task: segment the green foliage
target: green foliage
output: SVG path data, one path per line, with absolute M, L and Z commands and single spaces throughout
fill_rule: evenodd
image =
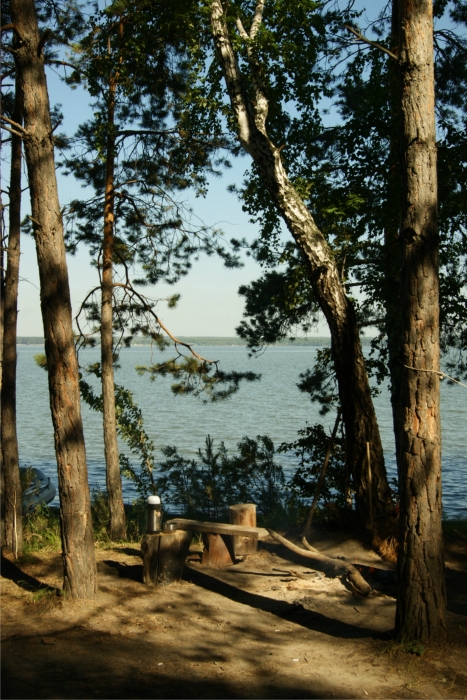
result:
M 315 424 L 298 431 L 299 439 L 291 443 L 282 443 L 277 452 L 286 452 L 293 451 L 298 460 L 299 464 L 287 485 L 292 494 L 298 499 L 313 499 L 317 484 L 322 468 L 329 441 L 329 437 L 321 424 Z M 321 489 L 318 503 L 326 504 L 332 502 L 341 507 L 345 507 L 346 467 L 343 440 L 335 440 L 327 469 L 325 480 Z
M 321 424 L 299 431 L 299 439 L 293 443 L 280 445 L 277 452 L 269 436 L 259 436 L 255 439 L 246 436 L 238 443 L 236 453 L 230 455 L 222 442 L 216 451 L 213 440 L 208 435 L 204 452 L 198 449 L 198 459 L 186 459 L 179 454 L 176 447 L 167 446 L 163 451 L 166 459 L 158 468 L 161 476 L 157 478 L 157 486 L 166 503 L 172 503 L 185 517 L 225 521 L 228 516 L 228 506 L 240 502 L 251 502 L 256 503 L 259 520 L 271 527 L 284 525 L 294 519 L 295 523 L 303 516 L 304 504 L 314 496 L 317 480 L 323 464 L 329 438 Z M 344 452 L 341 440 L 336 440 L 318 503 L 337 503 L 340 507 L 345 505 L 345 485 L 346 478 Z M 286 480 L 283 468 L 276 460 L 277 453 L 295 452 L 299 464 L 290 479 Z
M 189 517 L 213 520 L 225 520 L 228 515 L 228 506 L 240 502 L 256 502 L 259 515 L 266 515 L 284 508 L 285 499 L 285 479 L 282 468 L 274 462 L 274 445 L 268 436 L 258 436 L 256 441 L 245 436 L 238 444 L 238 453 L 230 457 L 222 442 L 217 452 L 214 448 L 214 442 L 209 435 L 206 439 L 205 451 L 198 450 L 198 460 L 194 459 L 188 460 L 182 457 L 175 447 L 168 446 L 162 450 L 167 460 L 158 467 L 162 476 L 157 479 L 157 484 L 166 501 L 181 509 L 184 515 Z
M 24 552 L 23 557 L 26 562 L 35 552 L 44 551 L 61 551 L 61 541 L 59 509 L 40 505 L 34 511 L 23 518 L 23 532 Z M 96 545 L 105 548 L 111 544 L 109 533 L 110 519 L 107 496 L 106 492 L 96 489 L 91 495 L 91 510 L 94 540 Z M 146 506 L 145 501 L 138 501 L 126 509 L 128 537 L 130 541 L 139 541 L 145 532 L 146 526 Z
M 260 279 L 239 288 L 239 294 L 245 297 L 244 319 L 236 330 L 237 334 L 246 341 L 253 354 L 263 349 L 265 345 L 274 343 L 285 338 L 295 329 L 306 334 L 317 321 L 318 306 L 312 292 L 303 260 L 296 255 L 293 244 L 287 245 L 279 262 L 286 264 L 285 271 L 274 270 L 270 272 L 265 272 Z
M 198 131 L 199 119 L 191 119 L 192 124 L 186 124 L 190 75 L 195 69 L 188 46 L 192 40 L 193 21 L 197 14 L 196 4 L 190 1 L 171 4 L 137 0 L 130 4 L 115 2 L 89 16 L 86 36 L 73 46 L 71 58 L 77 69 L 67 80 L 72 84 L 84 83 L 94 100 L 94 118 L 80 126 L 73 140 L 73 148 L 62 164 L 64 169 L 95 190 L 91 200 L 74 200 L 67 211 L 67 241 L 69 249 L 74 252 L 81 241 L 87 244 L 94 259 L 98 260 L 101 246 L 106 164 L 111 156 L 115 162 L 115 265 L 124 267 L 127 277 L 130 266 L 139 265 L 141 274 L 135 283 L 154 284 L 163 279 L 172 284 L 189 271 L 193 262 L 202 252 L 220 255 L 228 267 L 238 266 L 238 258 L 222 244 L 219 230 L 196 223 L 191 211 L 175 196 L 178 191 L 194 187 L 200 194 L 206 189 L 206 172 L 216 172 L 220 164 L 227 165 L 224 158 L 216 155 L 225 142 L 219 129 Z
M 33 356 L 36 364 L 39 367 L 45 370 L 47 370 L 47 360 L 46 355 L 42 353 L 38 353 Z
M 156 493 L 156 486 L 154 476 L 154 445 L 144 428 L 144 421 L 141 409 L 135 403 L 132 392 L 115 383 L 115 408 L 118 434 L 127 444 L 131 452 L 137 459 L 137 464 L 132 463 L 127 455 L 120 452 L 119 457 L 122 474 L 133 481 L 138 493 L 138 501 L 146 502 L 147 495 Z M 102 395 L 95 393 L 90 384 L 81 377 L 80 382 L 80 391 L 85 402 L 94 410 L 102 412 L 103 408 Z M 100 379 L 100 364 L 96 364 L 88 367 L 88 371 Z
M 260 381 L 261 375 L 251 372 L 222 371 L 218 367 L 218 363 L 204 360 L 194 356 L 184 356 L 180 355 L 178 357 L 159 363 L 154 363 L 149 366 L 137 366 L 136 369 L 140 375 L 147 374 L 152 382 L 158 377 L 171 376 L 182 381 L 172 384 L 171 388 L 174 395 L 191 395 L 202 398 L 204 403 L 222 401 L 237 392 L 242 381 Z
M 286 483 L 283 468 L 274 461 L 276 451 L 270 436 L 262 435 L 255 440 L 246 436 L 237 445 L 238 453 L 228 459 L 229 468 L 235 472 L 244 475 L 249 499 L 256 503 L 258 514 L 264 516 L 282 510 L 285 503 L 286 493 Z
M 314 366 L 299 375 L 300 380 L 297 385 L 300 391 L 308 393 L 312 402 L 317 402 L 321 405 L 320 414 L 324 415 L 339 404 L 337 381 L 334 372 L 331 349 L 329 348 L 322 348 L 317 350 L 315 359 Z

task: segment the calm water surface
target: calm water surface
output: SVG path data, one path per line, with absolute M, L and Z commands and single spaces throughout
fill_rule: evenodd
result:
M 321 418 L 316 407 L 296 386 L 299 373 L 312 366 L 317 347 L 271 347 L 260 358 L 249 360 L 245 347 L 221 346 L 200 348 L 198 352 L 208 359 L 220 360 L 223 370 L 252 371 L 262 374 L 262 381 L 243 385 L 236 395 L 224 402 L 205 406 L 195 397 L 175 397 L 170 390 L 171 378 L 160 378 L 154 383 L 136 373 L 135 366 L 150 363 L 152 350 L 144 345 L 123 350 L 120 357 L 121 368 L 116 372 L 116 382 L 130 389 L 143 412 L 146 430 L 153 441 L 157 451 L 166 445 L 175 445 L 184 457 L 194 456 L 208 434 L 217 442 L 223 441 L 232 450 L 242 437 L 269 434 L 277 447 L 282 441 L 291 442 L 297 437 L 297 431 L 308 423 L 321 422 L 327 429 L 332 427 L 334 414 Z M 17 392 L 18 434 L 21 465 L 30 464 L 39 467 L 57 483 L 52 427 L 49 405 L 46 373 L 35 365 L 34 354 L 44 351 L 41 347 L 20 345 L 18 349 L 18 388 Z M 467 448 L 467 388 L 442 384 L 443 476 L 443 507 L 446 517 L 467 516 Z M 105 487 L 104 458 L 101 416 L 82 405 L 90 482 L 92 486 Z M 389 392 L 384 388 L 375 403 L 389 476 L 395 476 L 395 460 Z M 99 360 L 99 350 L 87 350 L 81 353 L 80 361 L 82 365 Z M 136 496 L 132 483 L 124 481 L 124 499 L 130 502 Z M 278 455 L 287 473 L 294 468 L 294 456 Z M 170 351 L 160 352 L 155 349 L 153 356 L 155 362 L 173 355 Z

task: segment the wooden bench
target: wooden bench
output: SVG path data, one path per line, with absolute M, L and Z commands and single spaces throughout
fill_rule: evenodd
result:
M 258 540 L 269 537 L 268 530 L 256 527 L 256 506 L 252 504 L 237 504 L 229 507 L 229 515 L 230 523 L 222 523 L 206 522 L 182 518 L 175 518 L 166 522 L 171 528 L 159 533 L 146 534 L 142 540 L 143 562 L 143 581 L 148 585 L 167 585 L 181 580 L 185 560 L 192 538 L 192 532 L 199 532 L 203 535 L 204 550 L 202 556 L 202 565 L 220 567 L 231 566 L 239 556 L 246 556 L 257 551 Z
M 264 528 L 243 524 L 206 522 L 182 518 L 175 518 L 167 522 L 172 524 L 179 530 L 184 530 L 202 533 L 204 548 L 202 558 L 202 565 L 218 567 L 230 566 L 235 563 L 237 557 L 256 553 L 258 540 L 269 537 L 268 531 Z M 236 519 L 242 522 L 256 522 L 256 512 L 254 504 L 238 504 L 229 508 L 229 516 L 231 520 Z

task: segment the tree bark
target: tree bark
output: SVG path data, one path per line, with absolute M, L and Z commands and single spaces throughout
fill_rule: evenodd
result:
M 1 403 L 1 443 L 3 476 L 2 481 L 2 545 L 17 556 L 21 554 L 23 547 L 22 522 L 22 493 L 19 469 L 19 457 L 16 424 L 17 308 L 20 258 L 21 197 L 22 141 L 20 136 L 12 133 L 11 142 L 11 161 L 9 199 L 9 228 L 7 262 L 3 292 L 3 347 Z M 15 81 L 15 100 L 12 120 L 22 126 L 23 120 L 23 103 L 21 83 L 17 74 Z
M 384 463 L 383 451 L 369 385 L 354 307 L 346 295 L 332 252 L 325 238 L 316 225 L 304 202 L 290 181 L 283 165 L 280 152 L 269 139 L 266 130 L 268 103 L 262 84 L 261 70 L 253 54 L 249 50 L 251 74 L 256 94 L 254 110 L 247 94 L 225 22 L 221 0 L 213 0 L 211 19 L 216 54 L 223 72 L 237 124 L 239 141 L 258 166 L 264 183 L 285 223 L 306 260 L 311 286 L 329 326 L 332 342 L 332 352 L 346 432 L 346 458 L 353 475 L 357 512 L 369 525 L 369 487 L 366 463 L 366 443 L 370 442 L 373 471 L 372 496 L 375 520 L 385 520 L 393 509 Z M 240 25 L 240 34 L 250 43 L 261 24 L 263 1 L 259 0 L 249 36 Z
M 107 493 L 110 517 L 110 536 L 112 540 L 126 540 L 126 520 L 123 499 L 118 447 L 116 421 L 113 353 L 113 266 L 114 244 L 114 187 L 115 147 L 114 124 L 116 80 L 111 76 L 109 86 L 108 125 L 104 214 L 103 249 L 103 260 L 101 290 L 101 364 L 103 407 L 103 421 Z
M 409 639 L 434 640 L 446 632 L 446 605 L 443 552 L 441 484 L 441 446 L 439 380 L 439 299 L 436 146 L 432 0 L 398 0 L 401 92 L 401 147 L 402 205 L 400 239 L 402 256 L 401 271 L 401 311 L 402 345 L 400 349 L 401 407 L 398 459 L 400 497 L 400 526 L 401 538 L 398 563 L 399 587 L 396 615 L 396 632 Z
M 94 552 L 88 480 L 84 438 L 80 407 L 78 367 L 73 336 L 71 306 L 61 213 L 58 196 L 54 157 L 54 147 L 43 55 L 36 14 L 33 0 L 10 0 L 11 14 L 15 30 L 14 54 L 16 66 L 22 85 L 24 103 L 24 128 L 23 139 L 29 179 L 33 228 L 39 269 L 41 306 L 48 370 L 49 391 L 58 471 L 62 549 L 64 569 L 64 588 L 73 598 L 91 598 L 97 593 L 97 574 Z

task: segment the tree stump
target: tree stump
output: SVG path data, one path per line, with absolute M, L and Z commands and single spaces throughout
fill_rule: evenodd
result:
M 229 506 L 229 520 L 230 524 L 256 527 L 256 504 L 238 504 Z M 233 543 L 233 548 L 235 556 L 243 556 L 256 553 L 258 546 L 258 539 L 256 538 L 235 535 L 232 537 Z
M 235 558 L 232 541 L 232 536 L 210 533 L 203 533 L 203 538 L 204 548 L 202 556 L 202 565 L 221 568 L 235 564 Z
M 176 530 L 174 531 L 149 534 L 144 536 L 141 546 L 144 555 L 143 566 L 143 580 L 146 585 L 163 586 L 181 581 L 186 557 L 192 540 L 192 531 Z

